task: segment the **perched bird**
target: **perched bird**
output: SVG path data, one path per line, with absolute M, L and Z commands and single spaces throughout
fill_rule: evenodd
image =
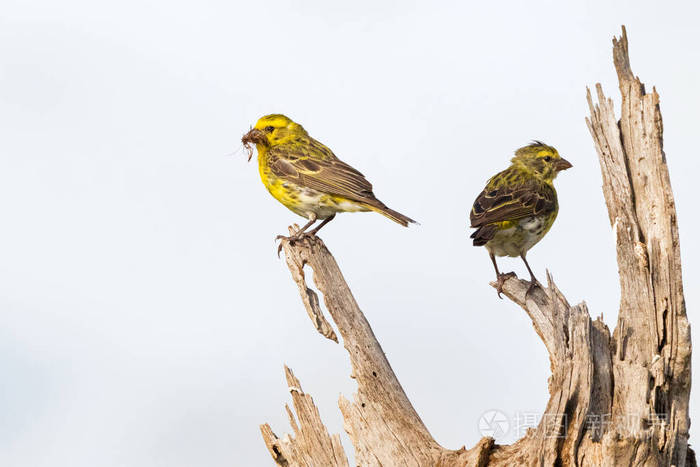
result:
M 572 167 L 571 163 L 561 157 L 555 148 L 535 140 L 529 145 L 518 149 L 511 161 L 510 167 L 492 177 L 474 203 L 470 215 L 471 227 L 477 229 L 471 236 L 474 246 L 485 246 L 493 263 L 497 276 L 497 291 L 500 296 L 504 282 L 513 273 L 503 274 L 499 272 L 495 256 L 521 257 L 524 262 L 531 277 L 528 293 L 532 291 L 538 283 L 526 259 L 526 252 L 543 238 L 555 221 L 558 211 L 557 195 L 552 182 L 559 172 Z
M 314 235 L 340 212 L 375 211 L 404 226 L 416 221 L 389 208 L 374 196 L 371 185 L 359 171 L 338 159 L 330 149 L 310 136 L 302 126 L 283 115 L 274 114 L 261 117 L 254 127 L 241 139 L 249 152 L 249 161 L 252 156 L 252 144 L 257 148 L 260 177 L 271 195 L 296 214 L 310 220 L 292 237 L 278 237 L 294 241 L 305 235 Z M 312 230 L 305 233 L 318 219 L 323 221 Z

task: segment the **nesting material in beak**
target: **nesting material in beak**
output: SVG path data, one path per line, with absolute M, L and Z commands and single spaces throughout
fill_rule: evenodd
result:
M 253 153 L 253 144 L 263 144 L 266 140 L 263 132 L 257 129 L 253 128 L 243 136 L 241 141 L 248 152 L 248 161 L 250 161 L 252 157 Z

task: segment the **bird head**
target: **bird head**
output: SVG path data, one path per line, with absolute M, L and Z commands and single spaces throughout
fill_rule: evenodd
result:
M 515 165 L 536 177 L 544 181 L 550 182 L 556 177 L 559 172 L 572 167 L 571 163 L 561 157 L 556 149 L 539 141 L 534 141 L 529 145 L 518 149 L 511 161 Z
M 308 135 L 304 128 L 287 117 L 281 114 L 271 114 L 260 118 L 252 129 L 242 137 L 242 142 L 249 152 L 249 161 L 252 156 L 252 144 L 256 145 L 258 151 L 266 147 L 282 144 L 292 139 Z

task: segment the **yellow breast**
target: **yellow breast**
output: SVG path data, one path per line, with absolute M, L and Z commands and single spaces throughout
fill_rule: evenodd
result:
M 301 189 L 295 185 L 285 181 L 274 175 L 267 162 L 264 152 L 259 152 L 259 171 L 262 182 L 272 196 L 288 208 L 298 214 L 307 217 L 302 213 L 296 209 L 300 204 L 300 197 Z

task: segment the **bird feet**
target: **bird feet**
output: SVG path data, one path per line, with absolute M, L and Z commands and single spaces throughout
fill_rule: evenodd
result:
M 288 236 L 280 235 L 276 236 L 275 240 L 280 241 L 277 252 L 279 258 L 285 242 L 287 242 L 292 245 L 297 242 L 308 240 L 316 236 L 314 231 L 310 232 L 298 232 L 292 235 Z
M 516 277 L 516 275 L 513 271 L 508 273 L 499 273 L 497 277 L 497 285 L 496 289 L 497 291 L 498 297 L 502 299 L 503 298 L 501 295 L 503 286 L 506 280 L 511 277 Z

